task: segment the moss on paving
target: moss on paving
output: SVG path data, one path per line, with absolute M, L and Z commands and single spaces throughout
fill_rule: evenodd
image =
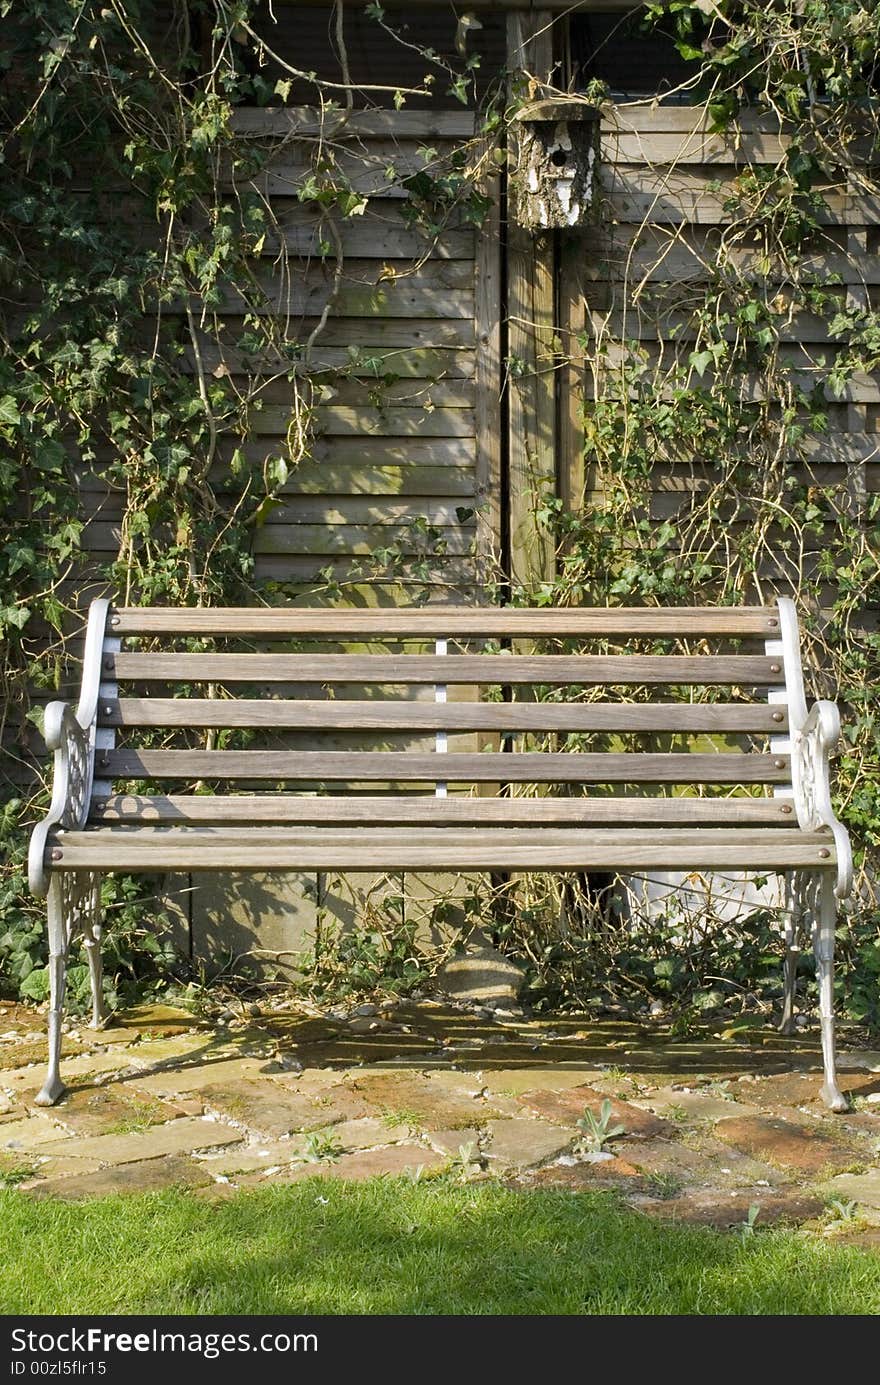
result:
M 6 1314 L 72 1313 L 537 1314 L 875 1314 L 880 1312 L 880 1254 L 833 1245 L 801 1232 L 773 1228 L 747 1235 L 659 1224 L 626 1210 L 609 1195 L 514 1190 L 492 1183 L 464 1186 L 445 1179 L 418 1183 L 402 1178 L 349 1183 L 317 1179 L 240 1193 L 227 1201 L 209 1204 L 180 1189 L 132 1197 L 112 1196 L 79 1203 L 33 1199 L 14 1190 L 0 1194 L 0 1311 Z

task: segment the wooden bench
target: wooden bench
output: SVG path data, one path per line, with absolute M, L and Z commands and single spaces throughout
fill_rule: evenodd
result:
M 72 935 L 84 935 L 93 986 L 93 1025 L 104 1025 L 100 952 L 100 879 L 103 872 L 288 871 L 587 871 L 644 874 L 653 870 L 779 872 L 788 881 L 783 1029 L 791 1027 L 797 953 L 803 925 L 810 926 L 818 970 L 826 1100 L 835 1111 L 845 1107 L 835 1076 L 832 977 L 836 904 L 851 888 L 852 864 L 847 832 L 833 817 L 827 756 L 840 734 L 837 708 L 826 700 L 806 708 L 795 607 L 782 599 L 769 608 L 507 609 L 439 607 L 382 610 L 112 608 L 101 599 L 90 606 L 78 708 L 54 701 L 45 710 L 45 739 L 55 754 L 52 806 L 31 837 L 30 888 L 48 899 L 51 989 L 49 1074 L 38 1100 L 52 1105 L 63 1092 L 59 1066 L 66 960 Z M 481 735 L 480 751 L 449 749 L 449 737 Z M 320 749 L 321 734 L 332 734 L 337 749 Z M 369 735 L 383 748 L 358 749 Z M 168 780 L 169 794 L 149 789 Z

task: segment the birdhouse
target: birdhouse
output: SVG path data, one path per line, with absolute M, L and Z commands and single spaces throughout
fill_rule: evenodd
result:
M 517 111 L 512 123 L 514 159 L 509 186 L 511 216 L 518 225 L 534 232 L 575 227 L 595 222 L 598 218 L 598 174 L 600 113 L 596 108 L 575 100 L 538 101 Z

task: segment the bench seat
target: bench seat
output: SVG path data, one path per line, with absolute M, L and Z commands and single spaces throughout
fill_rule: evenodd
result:
M 817 961 L 826 1099 L 834 1110 L 845 1106 L 835 1075 L 832 994 L 837 903 L 851 889 L 852 865 L 848 835 L 830 806 L 829 755 L 839 733 L 838 709 L 824 700 L 806 707 L 795 607 L 784 597 L 771 607 L 522 609 L 437 607 L 369 610 L 111 608 L 106 601 L 93 602 L 86 634 L 80 704 L 50 703 L 45 714 L 46 743 L 56 754 L 51 808 L 31 836 L 31 889 L 48 897 L 51 995 L 49 1073 L 38 1100 L 51 1105 L 62 1092 L 59 1063 L 67 953 L 72 935 L 82 933 L 92 976 L 94 1025 L 103 1025 L 100 880 L 107 872 L 566 872 L 646 876 L 652 872 L 778 874 L 787 882 L 780 929 L 786 942 L 782 1028 L 792 1027 L 796 961 L 807 928 Z

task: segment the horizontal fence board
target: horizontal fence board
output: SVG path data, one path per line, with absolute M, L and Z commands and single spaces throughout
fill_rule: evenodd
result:
M 394 366 L 383 359 L 388 353 L 413 351 L 441 353 L 445 347 L 459 352 L 463 348 L 473 348 L 475 341 L 473 324 L 461 319 L 364 317 L 359 319 L 338 319 L 332 313 L 321 329 L 309 356 L 309 369 L 341 367 L 353 374 L 362 373 L 379 379 L 386 373 L 397 373 Z M 320 318 L 297 319 L 298 332 L 295 339 L 288 328 L 286 346 L 292 360 L 319 324 Z M 226 332 L 230 341 L 244 331 L 241 314 L 229 316 Z M 342 348 L 333 354 L 329 348 Z M 169 305 L 165 313 L 172 313 Z
M 753 784 L 786 783 L 791 773 L 787 756 L 732 752 L 718 754 L 608 753 L 421 753 L 417 752 L 140 750 L 98 751 L 95 771 L 103 778 L 132 778 L 352 782 L 364 780 L 422 781 L 442 778 L 446 782 L 575 783 L 718 783 Z
M 289 343 L 290 355 L 285 357 L 240 349 L 234 345 L 201 339 L 200 354 L 204 370 L 235 376 L 269 376 L 306 375 L 320 383 L 321 373 L 329 375 L 332 386 L 341 372 L 372 387 L 379 385 L 386 376 L 402 376 L 418 380 L 455 379 L 472 379 L 474 375 L 474 351 L 462 348 L 462 329 L 453 321 L 438 325 L 436 331 L 447 338 L 432 345 L 421 345 L 429 325 L 366 319 L 350 334 L 352 350 L 339 343 L 339 334 L 331 318 L 319 336 L 305 363 L 297 354 L 296 343 Z M 195 358 L 191 349 L 187 349 L 181 359 L 181 367 L 190 374 L 195 370 Z M 387 344 L 389 335 L 406 337 L 402 345 Z M 299 338 L 304 342 L 308 334 L 304 326 Z M 309 330 L 318 324 L 312 320 Z
M 833 841 L 830 836 L 774 829 L 729 831 L 671 829 L 646 836 L 642 830 L 489 829 L 383 829 L 335 830 L 220 829 L 200 828 L 171 831 L 159 827 L 67 833 L 58 843 L 63 869 L 307 870 L 312 869 L 364 870 L 429 868 L 522 870 L 595 869 L 714 869 L 759 870 L 834 865 Z
M 499 797 L 431 796 L 412 793 L 401 795 L 365 796 L 264 794 L 163 796 L 114 795 L 94 802 L 89 817 L 96 822 L 185 823 L 360 824 L 373 827 L 378 820 L 386 824 L 508 826 L 621 823 L 665 824 L 780 825 L 793 820 L 792 804 L 782 798 L 734 797 L 591 797 L 584 795 L 569 797 Z
M 310 556 L 257 554 L 254 565 L 254 576 L 258 590 L 261 583 L 271 583 L 274 595 L 280 593 L 292 601 L 301 595 L 308 603 L 326 591 L 329 577 L 332 601 L 340 600 L 335 584 L 343 587 L 344 599 L 370 604 L 373 599 L 369 593 L 374 589 L 382 593 L 382 601 L 391 600 L 390 592 L 396 592 L 395 600 L 406 605 L 430 599 L 430 593 L 435 590 L 440 600 L 466 600 L 473 594 L 477 572 L 474 556 L 466 557 L 404 555 L 392 562 L 372 558 L 319 554 Z
M 433 555 L 434 540 L 420 534 L 414 526 L 387 524 L 380 530 L 372 526 L 343 525 L 275 524 L 266 523 L 255 531 L 252 551 L 258 555 L 331 555 L 368 557 L 381 545 L 392 545 L 404 556 Z M 116 553 L 120 549 L 121 525 L 95 519 L 89 522 L 83 530 L 82 543 L 86 551 L 96 553 Z M 469 553 L 473 543 L 473 530 L 458 525 L 443 531 L 441 542 L 444 554 L 459 556 Z
M 382 261 L 404 261 L 415 262 L 430 253 L 432 261 L 473 261 L 475 234 L 473 229 L 446 229 L 434 238 L 415 227 L 409 228 L 400 216 L 391 217 L 378 199 L 372 199 L 364 216 L 331 220 L 335 236 L 325 222 L 316 222 L 315 216 L 298 208 L 273 206 L 271 223 L 263 241 L 262 253 L 265 258 L 273 258 L 281 254 L 335 265 L 337 236 L 344 257 L 351 256 Z M 400 201 L 386 204 L 400 209 Z
M 674 704 L 628 705 L 593 703 L 506 703 L 442 704 L 394 701 L 389 703 L 335 699 L 326 700 L 126 698 L 99 705 L 99 724 L 112 726 L 391 729 L 617 731 L 732 732 L 781 732 L 788 728 L 787 710 L 777 705 L 749 704 Z
M 680 229 L 674 235 L 648 226 L 637 233 L 633 227 L 619 227 L 585 235 L 585 261 L 578 271 L 584 285 L 599 281 L 629 284 L 631 291 L 643 285 L 718 282 L 719 269 L 734 283 L 737 275 L 772 283 L 789 279 L 791 268 L 771 259 L 769 271 L 761 249 L 724 243 L 727 231 L 695 227 Z M 880 284 L 880 258 L 871 254 L 849 254 L 832 242 L 825 248 L 809 249 L 798 255 L 799 283 L 819 282 L 833 295 L 836 286 L 828 280 L 839 276 L 841 296 L 847 284 Z
M 304 287 L 293 265 L 291 276 L 262 292 L 256 291 L 245 296 L 230 290 L 223 290 L 216 301 L 210 301 L 210 311 L 221 315 L 227 313 L 239 315 L 243 312 L 280 319 L 318 317 L 328 305 L 334 319 L 402 319 L 431 317 L 439 320 L 472 318 L 474 311 L 474 290 L 421 285 L 403 276 L 398 282 L 388 281 L 375 285 L 354 285 L 343 282 L 337 292 L 327 283 Z M 200 312 L 203 300 L 194 296 L 189 303 L 194 313 Z M 177 311 L 177 304 L 169 304 L 167 311 Z
M 272 633 L 282 635 L 436 635 L 441 637 L 488 636 L 633 636 L 702 635 L 772 637 L 780 630 L 776 607 L 683 607 L 537 608 L 449 606 L 439 611 L 337 609 L 329 611 L 266 607 L 246 608 L 123 607 L 113 610 L 113 629 L 120 634 L 159 632 L 203 634 Z
M 394 465 L 380 466 L 303 461 L 295 466 L 284 485 L 276 489 L 277 496 L 351 497 L 371 503 L 379 497 L 473 497 L 476 482 L 472 466 Z M 80 473 L 80 488 L 85 503 L 95 510 L 112 496 L 121 501 L 124 491 L 122 484 L 112 487 L 94 473 Z M 219 475 L 215 482 L 215 494 L 220 504 L 234 505 L 238 493 L 224 491 Z
M 735 195 L 735 169 L 721 165 L 694 166 L 671 169 L 653 169 L 643 164 L 600 164 L 599 181 L 609 214 L 621 222 L 648 222 L 672 224 L 720 224 L 729 222 L 732 216 L 724 204 Z M 820 188 L 826 204 L 816 212 L 817 223 L 829 225 L 834 224 L 868 226 L 876 223 L 880 214 L 880 198 L 853 194 L 834 188 L 827 190 Z
M 476 402 L 476 388 L 473 380 L 461 378 L 368 380 L 361 378 L 315 381 L 315 402 L 336 408 L 344 407 L 370 411 L 400 408 L 432 411 L 436 409 L 473 409 Z M 265 381 L 260 388 L 260 399 L 264 405 L 291 405 L 291 382 L 283 377 Z M 237 387 L 245 385 L 246 377 L 231 376 L 232 384 Z
M 315 410 L 315 428 L 318 436 L 341 436 L 444 437 L 475 437 L 476 425 L 474 411 L 469 408 L 408 408 L 396 406 L 387 408 L 351 407 L 324 405 Z M 257 435 L 276 434 L 286 438 L 293 415 L 291 409 L 268 406 L 253 413 L 250 420 L 251 432 Z
M 322 135 L 329 138 L 340 135 L 419 139 L 468 139 L 476 128 L 474 113 L 464 110 L 439 111 L 375 110 L 344 112 L 339 110 L 323 112 L 314 107 L 254 107 L 240 106 L 232 113 L 231 124 L 235 133 L 270 138 Z
M 674 133 L 647 128 L 639 131 L 603 126 L 600 141 L 600 159 L 606 163 L 661 165 L 734 165 L 742 167 L 754 164 L 777 164 L 786 157 L 791 147 L 791 137 L 772 132 L 734 131 L 727 133 L 712 133 L 703 128 L 688 128 Z

